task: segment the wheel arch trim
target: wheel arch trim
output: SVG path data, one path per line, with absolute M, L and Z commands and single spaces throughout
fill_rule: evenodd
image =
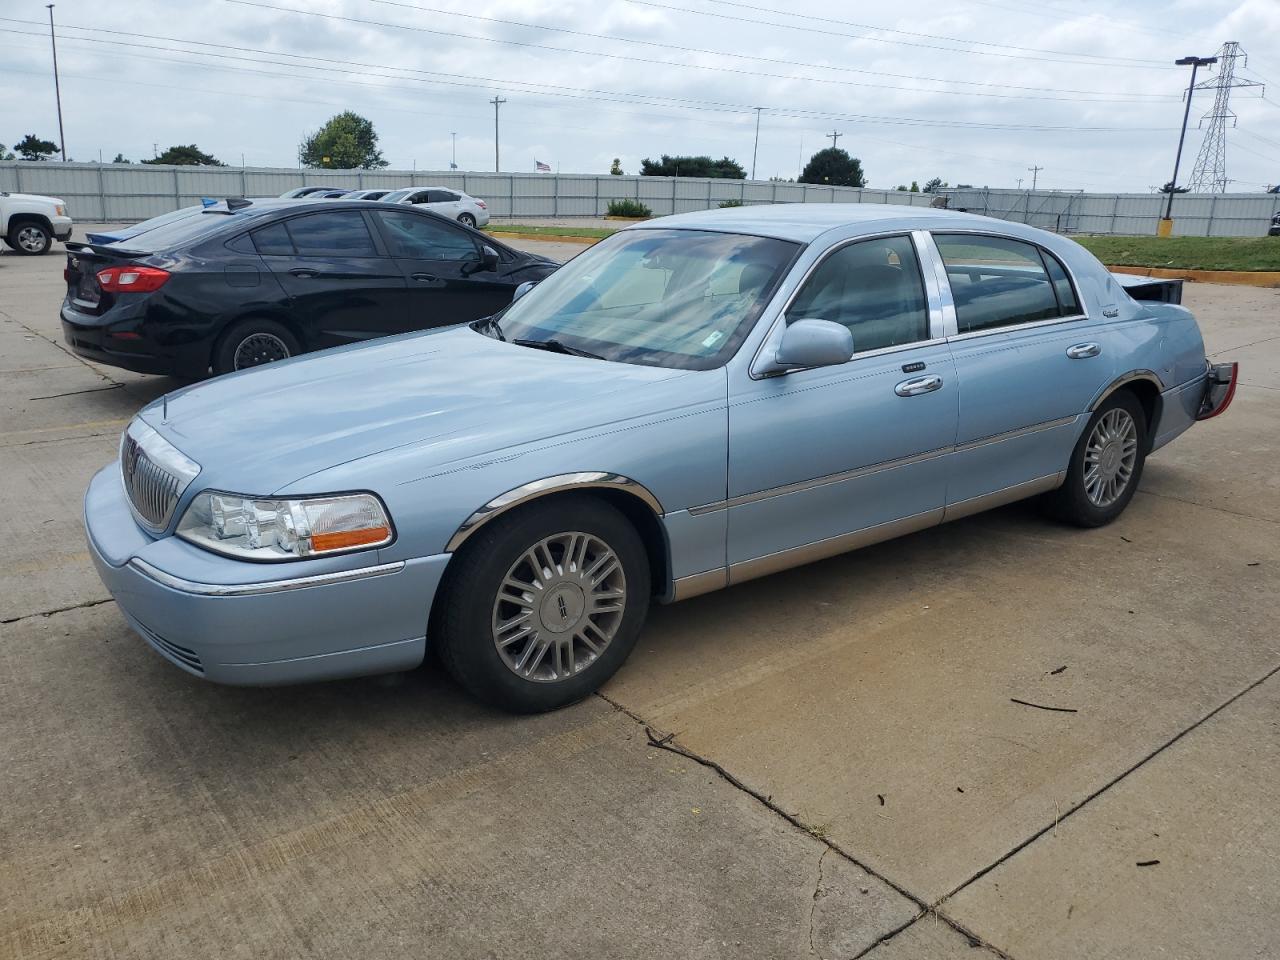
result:
M 1159 376 L 1153 371 L 1149 369 L 1136 369 L 1117 377 L 1097 395 L 1088 408 L 1088 412 L 1094 412 L 1112 395 L 1118 390 L 1127 385 L 1136 381 L 1146 381 L 1151 383 L 1161 394 L 1165 388 Z
M 661 518 L 664 511 L 658 498 L 644 485 L 622 474 L 599 471 L 582 471 L 551 476 L 523 484 L 491 500 L 471 514 L 453 534 L 445 546 L 445 553 L 455 553 L 473 534 L 489 521 L 514 508 L 552 494 L 595 489 L 611 489 L 628 493 L 644 503 L 654 514 L 656 518 Z

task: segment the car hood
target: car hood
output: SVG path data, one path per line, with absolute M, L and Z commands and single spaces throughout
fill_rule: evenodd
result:
M 38 203 L 53 205 L 66 205 L 64 199 L 41 195 L 34 195 L 22 193 L 7 193 L 6 198 L 10 200 Z
M 696 373 L 562 355 L 501 342 L 463 327 L 384 339 L 328 351 L 222 377 L 172 393 L 143 409 L 142 418 L 202 467 L 199 485 L 264 496 L 317 472 L 389 450 L 414 446 L 416 466 L 427 468 L 666 409 L 682 391 L 668 391 L 661 386 Z

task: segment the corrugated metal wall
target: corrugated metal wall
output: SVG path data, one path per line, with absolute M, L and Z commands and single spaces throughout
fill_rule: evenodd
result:
M 750 203 L 813 202 L 874 202 L 927 206 L 933 198 L 927 194 L 772 182 L 619 176 L 393 171 L 335 171 L 290 169 L 189 167 L 12 161 L 0 163 L 0 190 L 50 195 L 66 199 L 72 216 L 82 222 L 137 221 L 198 202 L 203 197 L 270 197 L 305 184 L 355 189 L 438 185 L 457 188 L 487 201 L 493 216 L 524 218 L 604 216 L 610 199 L 637 198 L 659 215 L 706 209 L 729 199 Z M 1153 235 L 1166 198 L 1152 194 L 1100 194 L 967 188 L 946 190 L 952 208 L 1030 224 L 1059 232 Z M 1174 197 L 1175 235 L 1262 236 L 1280 205 L 1280 194 L 1184 195 Z

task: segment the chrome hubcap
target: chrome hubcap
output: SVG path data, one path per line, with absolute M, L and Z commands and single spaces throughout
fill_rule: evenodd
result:
M 45 234 L 37 228 L 30 226 L 19 229 L 17 236 L 17 243 L 24 249 L 31 252 L 39 252 L 45 247 Z
M 544 538 L 524 552 L 508 570 L 499 589 L 492 611 L 492 635 L 499 654 L 506 667 L 524 679 L 542 682 L 560 681 L 579 673 L 598 659 L 615 637 L 625 611 L 626 585 L 622 564 L 611 548 L 596 536 L 580 532 L 566 532 Z
M 1105 508 L 1115 503 L 1125 491 L 1133 475 L 1138 453 L 1137 428 L 1131 415 L 1125 409 L 1117 408 L 1106 413 L 1093 428 L 1086 445 L 1084 463 L 1084 484 L 1087 497 L 1097 507 Z
M 269 333 L 255 333 L 242 340 L 235 351 L 233 364 L 235 371 L 275 361 L 289 358 L 290 354 L 288 347 L 279 337 Z

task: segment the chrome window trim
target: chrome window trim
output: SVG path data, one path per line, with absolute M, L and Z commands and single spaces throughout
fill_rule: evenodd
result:
M 894 237 L 907 237 L 912 241 L 918 261 L 920 279 L 926 298 L 930 339 L 854 353 L 846 363 L 891 352 L 944 342 L 944 337 L 934 335 L 933 305 L 919 241 L 916 235 L 924 231 L 900 228 L 851 237 L 838 241 L 824 251 L 803 273 L 778 312 L 753 356 L 747 373 L 752 380 L 762 380 L 804 372 L 814 368 L 808 367 L 770 371 L 762 369 L 769 363 L 761 359 L 768 349 L 776 351 L 781 334 L 786 325 L 787 312 L 814 272 L 831 256 L 850 244 Z
M 931 327 L 931 333 L 943 339 L 954 338 L 959 330 L 953 295 L 942 258 L 934 242 L 932 233 L 927 230 L 918 230 L 913 232 L 922 261 L 927 261 L 938 293 L 939 301 L 939 324 L 936 331 Z
M 288 591 L 383 576 L 399 572 L 406 564 L 402 561 L 316 575 L 255 583 L 229 584 L 211 584 L 187 580 L 162 571 L 144 560 L 135 557 L 129 561 L 129 566 L 150 579 L 168 588 L 200 596 L 221 597 L 249 596 Z
M 640 483 L 620 474 L 596 471 L 557 475 L 526 483 L 491 500 L 471 514 L 450 538 L 444 552 L 453 553 L 486 522 L 519 505 L 548 494 L 562 491 L 598 488 L 623 490 L 639 498 L 660 518 L 664 513 L 661 503 L 653 493 Z

